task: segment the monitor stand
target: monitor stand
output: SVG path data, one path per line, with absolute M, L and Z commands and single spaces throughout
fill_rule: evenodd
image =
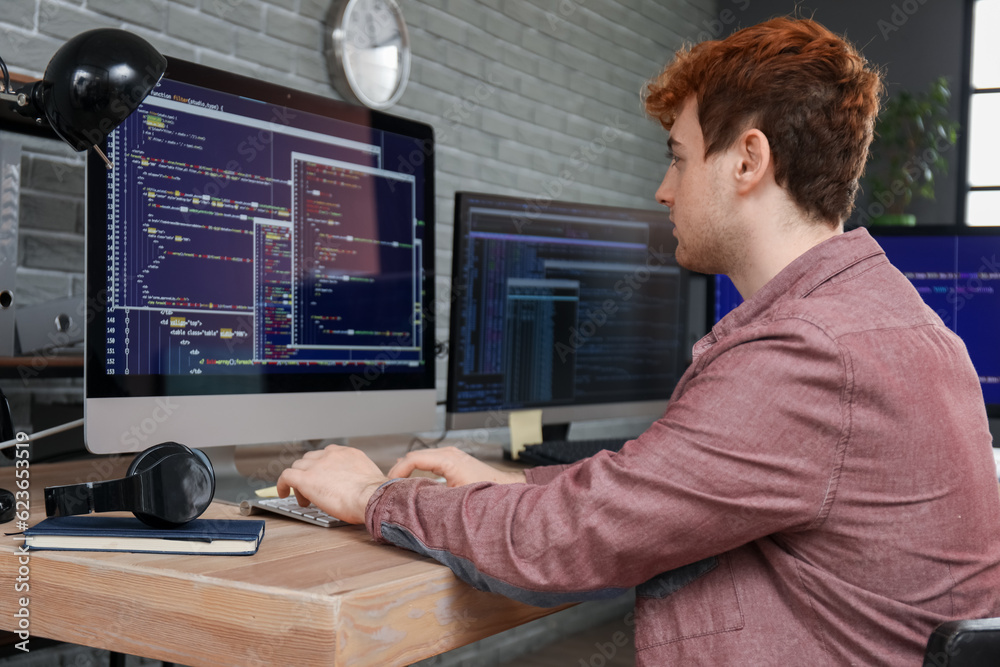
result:
M 273 486 L 273 483 L 262 477 L 245 475 L 238 470 L 236 464 L 236 446 L 224 446 L 201 449 L 208 456 L 214 469 L 216 484 L 214 500 L 220 502 L 228 504 L 239 505 L 241 501 L 256 498 L 256 490 Z

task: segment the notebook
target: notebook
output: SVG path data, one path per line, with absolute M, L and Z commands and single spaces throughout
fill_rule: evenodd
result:
M 59 550 L 104 551 L 221 555 L 251 555 L 257 552 L 264 533 L 264 522 L 260 520 L 196 519 L 178 528 L 168 529 L 153 528 L 132 517 L 87 516 L 50 517 L 24 531 L 25 543 L 30 550 Z

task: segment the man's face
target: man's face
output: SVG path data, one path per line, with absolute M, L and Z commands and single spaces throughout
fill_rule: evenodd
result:
M 673 157 L 666 174 L 655 195 L 658 202 L 669 207 L 678 243 L 676 257 L 679 264 L 691 270 L 710 274 L 731 272 L 744 256 L 747 246 L 744 231 L 732 214 L 731 189 L 725 175 L 725 151 L 713 155 L 706 160 L 704 140 L 698 117 L 696 100 L 692 96 L 684 104 L 671 130 L 668 145 Z

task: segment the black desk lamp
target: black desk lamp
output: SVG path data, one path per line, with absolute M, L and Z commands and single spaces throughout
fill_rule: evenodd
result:
M 58 50 L 47 65 L 43 78 L 16 91 L 11 89 L 8 69 L 0 58 L 3 81 L 0 99 L 20 114 L 35 118 L 38 124 L 48 123 L 58 136 L 79 152 L 93 146 L 111 169 L 112 165 L 98 146 L 141 102 L 153 88 L 165 70 L 167 60 L 147 42 L 134 34 L 118 29 L 94 29 L 75 36 Z
M 166 68 L 167 60 L 147 42 L 134 34 L 119 29 L 95 29 L 80 34 L 71 39 L 56 52 L 47 65 L 43 78 L 14 91 L 11 86 L 8 68 L 0 57 L 0 73 L 2 77 L 0 92 L 0 108 L 10 108 L 22 117 L 34 118 L 37 125 L 46 125 L 78 152 L 93 146 L 101 156 L 109 169 L 113 166 L 99 147 L 109 133 L 129 116 L 156 85 Z M 11 440 L 13 432 L 6 399 L 0 390 L 0 441 Z M 7 519 L 7 492 L 0 488 L 0 522 Z M 11 306 L 11 289 L 3 289 L 0 293 L 0 310 Z

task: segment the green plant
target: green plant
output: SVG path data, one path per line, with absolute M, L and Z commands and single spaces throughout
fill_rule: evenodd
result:
M 870 196 L 884 207 L 886 213 L 893 216 L 902 216 L 914 197 L 934 200 L 935 176 L 947 174 L 947 161 L 945 154 L 956 142 L 960 124 L 949 117 L 948 109 L 951 93 L 946 78 L 940 77 L 932 81 L 927 91 L 920 93 L 900 92 L 888 100 L 878 118 L 866 183 Z

